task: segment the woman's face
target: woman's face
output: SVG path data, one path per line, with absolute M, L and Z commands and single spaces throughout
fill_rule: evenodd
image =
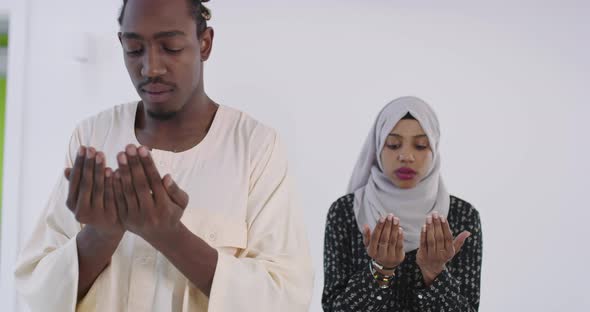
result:
M 410 189 L 416 186 L 425 176 L 431 167 L 433 159 L 433 155 L 428 138 L 422 128 L 418 121 L 409 119 L 401 119 L 388 136 L 381 153 L 381 162 L 385 173 L 394 185 L 402 189 Z

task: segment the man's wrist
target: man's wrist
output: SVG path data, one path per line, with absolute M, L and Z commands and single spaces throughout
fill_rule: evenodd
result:
M 164 253 L 170 250 L 178 250 L 177 246 L 182 243 L 186 241 L 185 237 L 186 237 L 188 229 L 179 221 L 177 225 L 173 227 L 166 231 L 157 232 L 153 235 L 146 236 L 142 237 L 148 242 L 156 249 Z
M 121 240 L 123 236 L 125 231 L 123 230 L 120 231 L 116 230 L 108 231 L 110 230 L 105 230 L 90 224 L 85 225 L 83 230 L 89 232 L 100 240 L 108 244 L 118 244 Z

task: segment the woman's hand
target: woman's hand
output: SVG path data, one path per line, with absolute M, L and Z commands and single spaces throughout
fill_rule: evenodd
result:
M 446 264 L 459 252 L 465 241 L 471 234 L 468 230 L 461 233 L 454 239 L 448 223 L 445 217 L 441 216 L 435 211 L 432 215 L 427 217 L 426 224 L 422 227 L 420 245 L 417 255 L 417 263 L 420 268 L 423 275 L 424 281 L 428 288 L 436 278 L 444 269 Z
M 394 268 L 404 261 L 405 255 L 403 244 L 404 239 L 403 230 L 400 226 L 399 218 L 395 217 L 392 213 L 386 217 L 382 217 L 378 222 L 372 234 L 368 225 L 365 225 L 363 234 L 364 238 L 364 244 L 370 257 L 385 268 Z M 389 275 L 393 275 L 393 270 L 379 270 L 381 274 Z

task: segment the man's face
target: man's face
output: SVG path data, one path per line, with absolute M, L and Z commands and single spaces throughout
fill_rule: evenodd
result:
M 119 37 L 123 48 L 125 64 L 132 81 L 148 112 L 152 115 L 164 117 L 172 115 L 181 110 L 195 93 L 201 78 L 201 59 L 207 57 L 211 38 L 206 38 L 202 43 L 197 36 L 196 22 L 190 15 L 187 0 L 129 0 L 126 7 Z M 202 51 L 206 54 L 203 58 Z

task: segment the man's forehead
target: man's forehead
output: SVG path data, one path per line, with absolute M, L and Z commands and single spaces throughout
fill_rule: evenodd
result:
M 127 5 L 136 5 L 157 6 L 162 6 L 171 5 L 169 6 L 183 5 L 186 7 L 191 1 L 189 0 L 128 0 Z
M 140 18 L 134 20 L 130 19 L 123 22 L 120 28 L 120 30 L 124 38 L 140 37 L 145 38 L 169 37 L 180 36 L 196 36 L 196 25 L 194 21 L 188 18 L 184 20 L 164 18 L 156 18 L 144 19 Z
M 159 29 L 159 31 L 167 31 L 173 29 L 182 29 L 186 27 L 193 27 L 195 23 L 187 4 L 187 0 L 129 0 L 125 9 L 121 27 L 123 30 L 133 32 L 141 32 L 141 30 L 148 30 Z

